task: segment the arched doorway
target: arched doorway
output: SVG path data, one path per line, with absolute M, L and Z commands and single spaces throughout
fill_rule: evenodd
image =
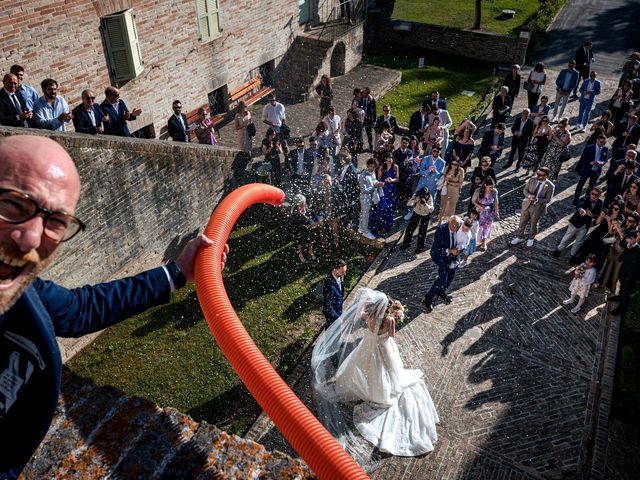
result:
M 330 62 L 330 77 L 334 77 L 341 76 L 345 74 L 345 70 L 346 50 L 344 42 L 338 42 L 334 48 L 332 54 Z

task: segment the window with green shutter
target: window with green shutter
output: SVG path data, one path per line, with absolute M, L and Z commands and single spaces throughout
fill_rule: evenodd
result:
M 139 75 L 143 70 L 143 63 L 135 23 L 135 16 L 132 9 L 108 15 L 100 19 L 100 29 L 104 44 L 111 80 L 115 83 L 131 80 Z
M 197 23 L 200 41 L 204 43 L 212 40 L 220 36 L 222 32 L 219 4 L 219 0 L 196 0 L 196 7 Z

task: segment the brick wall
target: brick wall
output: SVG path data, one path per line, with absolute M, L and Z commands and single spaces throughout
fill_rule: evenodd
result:
M 204 44 L 199 41 L 196 20 L 195 0 L 158 0 L 153 2 L 145 0 L 68 0 L 60 3 L 47 0 L 30 0 L 3 5 L 3 17 L 0 21 L 1 63 L 5 73 L 15 62 L 26 67 L 25 81 L 40 91 L 39 82 L 46 77 L 55 78 L 60 84 L 59 93 L 64 96 L 72 107 L 80 103 L 80 92 L 86 88 L 94 89 L 99 101 L 103 100 L 103 89 L 110 84 L 99 28 L 101 16 L 131 8 L 135 11 L 137 29 L 145 71 L 121 87 L 122 97 L 130 108 L 139 107 L 143 109 L 143 115 L 129 127 L 132 131 L 153 122 L 157 136 L 165 128 L 174 98 L 180 98 L 186 112 L 208 102 L 207 93 L 227 84 L 230 90 L 246 81 L 250 71 L 269 61 L 281 58 L 301 29 L 298 22 L 299 9 L 297 0 L 263 0 L 258 4 L 248 1 L 220 0 L 223 32 L 219 38 Z
M 503 35 L 485 32 L 458 29 L 450 27 L 395 20 L 390 22 L 382 16 L 370 15 L 367 20 L 367 36 L 372 43 L 392 45 L 396 48 L 417 48 L 486 61 L 496 64 L 510 64 L 514 63 L 523 64 L 525 59 L 530 33 L 526 30 L 521 31 L 519 36 Z
M 69 288 L 135 273 L 175 258 L 186 241 L 205 226 L 213 209 L 225 191 L 233 186 L 234 171 L 242 170 L 241 162 L 236 159 L 236 151 L 219 147 L 178 144 L 156 140 L 144 141 L 111 137 L 95 137 L 73 133 L 55 134 L 37 130 L 38 134 L 46 135 L 61 144 L 74 159 L 81 177 L 82 191 L 76 215 L 88 225 L 86 231 L 61 247 L 62 254 L 44 274 Z M 0 127 L 0 136 L 23 133 L 25 130 Z

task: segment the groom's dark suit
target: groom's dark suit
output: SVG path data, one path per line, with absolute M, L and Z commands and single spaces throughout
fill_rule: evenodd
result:
M 339 284 L 330 272 L 328 276 L 324 281 L 323 288 L 324 303 L 323 304 L 323 313 L 325 317 L 327 326 L 332 323 L 342 314 L 343 298 L 343 286 L 342 282 Z
M 438 265 L 438 275 L 431 288 L 425 297 L 425 303 L 430 306 L 436 295 L 444 296 L 455 275 L 455 269 L 449 268 L 451 261 L 456 257 L 447 251 L 456 247 L 456 232 L 451 232 L 448 221 L 439 226 L 436 231 L 434 236 L 434 240 L 430 250 L 431 257 L 434 263 Z

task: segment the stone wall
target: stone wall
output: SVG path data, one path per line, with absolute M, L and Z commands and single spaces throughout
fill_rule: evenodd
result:
M 135 273 L 173 259 L 188 240 L 206 225 L 212 211 L 226 190 L 231 188 L 244 167 L 235 150 L 208 146 L 184 145 L 156 140 L 143 141 L 113 137 L 98 137 L 74 133 L 56 134 L 36 130 L 28 132 L 48 136 L 62 145 L 74 159 L 80 174 L 82 187 L 80 200 L 76 215 L 86 223 L 87 229 L 69 242 L 61 246 L 61 255 L 43 275 L 70 288 Z M 25 130 L 0 127 L 0 136 L 25 133 Z
M 499 64 L 524 63 L 530 35 L 528 30 L 522 30 L 518 36 L 497 34 L 486 32 L 456 29 L 451 27 L 395 20 L 389 22 L 374 14 L 367 17 L 367 36 L 370 41 L 379 44 L 392 45 L 396 48 L 419 48 Z
M 103 100 L 104 88 L 110 84 L 105 56 L 99 30 L 101 16 L 133 8 L 144 68 L 141 74 L 121 87 L 122 97 L 130 108 L 141 107 L 144 113 L 130 126 L 131 131 L 153 124 L 157 136 L 163 133 L 175 98 L 183 102 L 185 113 L 208 102 L 208 93 L 225 85 L 230 91 L 255 74 L 260 65 L 280 59 L 302 29 L 299 23 L 299 8 L 297 0 L 263 0 L 258 7 L 255 3 L 232 0 L 219 0 L 223 32 L 219 38 L 204 44 L 198 38 L 195 0 L 158 0 L 154 2 L 143 0 L 68 0 L 62 3 L 43 0 L 28 0 L 3 5 L 3 17 L 0 21 L 1 61 L 5 72 L 13 64 L 20 64 L 26 67 L 25 82 L 33 85 L 40 93 L 40 81 L 50 76 L 60 83 L 60 93 L 72 107 L 80 103 L 80 92 L 86 88 L 94 89 L 98 102 Z

